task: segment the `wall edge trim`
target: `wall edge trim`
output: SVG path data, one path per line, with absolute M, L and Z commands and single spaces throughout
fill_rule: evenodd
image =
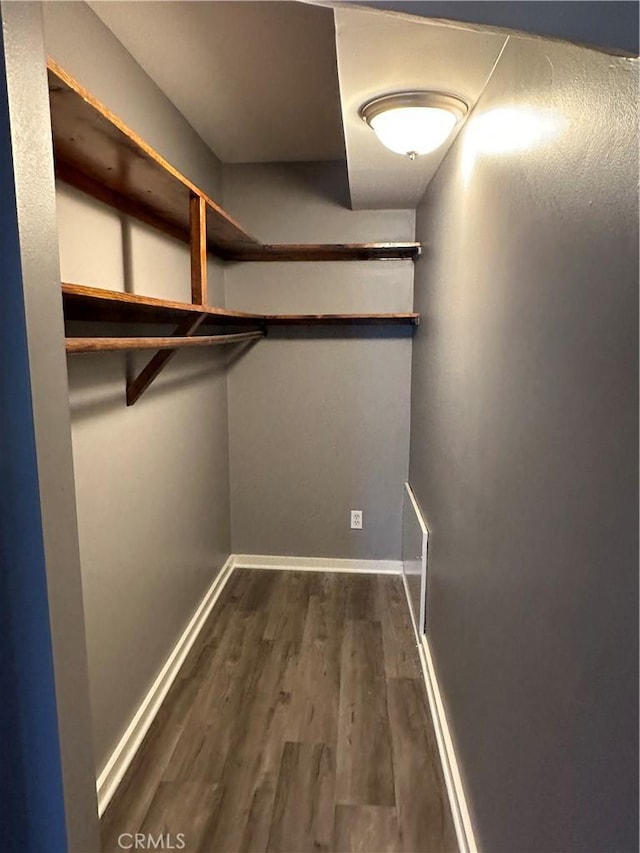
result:
M 405 572 L 403 570 L 402 577 L 409 612 L 415 636 L 432 719 L 435 732 L 439 755 L 460 853 L 479 853 L 475 837 L 453 743 L 434 665 L 428 637 L 423 628 L 418 628 L 413 611 L 410 592 Z M 426 562 L 429 531 L 417 499 L 408 480 L 404 485 L 423 535 L 424 558 Z M 421 604 L 421 619 L 424 614 L 424 600 Z M 424 598 L 426 591 L 423 587 L 422 593 Z
M 444 707 L 427 636 L 423 634 L 419 639 L 418 648 L 423 675 L 427 690 L 429 705 L 436 735 L 437 744 L 456 832 L 460 853 L 479 853 L 460 774 L 456 755 Z
M 311 571 L 382 574 L 402 574 L 402 560 L 375 560 L 327 558 L 292 556 L 235 554 L 235 568 Z
M 212 582 L 141 703 L 98 778 L 96 784 L 98 800 L 98 814 L 102 816 L 142 743 L 165 698 L 189 652 L 196 640 L 235 567 L 234 555 L 231 554 Z
M 428 701 L 437 741 L 438 751 L 443 773 L 460 853 L 479 853 L 459 770 L 457 758 L 444 707 L 427 636 L 423 634 L 419 638 L 416 632 L 420 662 L 427 693 Z M 415 632 L 415 623 L 412 618 Z M 408 594 L 406 586 L 404 591 Z

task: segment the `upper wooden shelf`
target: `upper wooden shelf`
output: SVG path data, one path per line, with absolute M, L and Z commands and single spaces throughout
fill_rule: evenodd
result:
M 228 256 L 228 260 L 245 261 L 331 261 L 359 260 L 363 261 L 380 260 L 416 260 L 422 251 L 419 243 L 405 243 L 328 244 L 263 244 L 257 247 L 243 246 L 231 251 Z
M 420 321 L 420 315 L 413 313 L 363 313 L 359 314 L 287 314 L 279 315 L 271 314 L 263 315 L 262 322 L 264 326 L 308 326 L 335 325 L 346 326 L 351 325 L 356 326 L 369 325 L 405 325 L 418 326 Z
M 190 198 L 194 195 L 204 200 L 207 212 L 206 221 L 207 247 L 214 254 L 226 260 L 247 261 L 298 261 L 416 259 L 421 251 L 418 243 L 398 243 L 274 245 L 264 244 L 246 232 L 238 222 L 162 157 L 51 59 L 48 59 L 48 72 L 53 139 L 56 173 L 59 178 L 86 193 L 186 243 L 190 243 Z
M 206 314 L 203 325 L 235 325 L 258 327 L 278 325 L 365 325 L 398 324 L 419 325 L 419 314 L 410 313 L 329 314 L 295 315 L 254 314 L 171 301 L 73 284 L 62 283 L 65 318 L 69 320 L 133 323 L 179 323 L 188 318 Z
M 210 250 L 224 256 L 233 249 L 259 247 L 260 243 L 244 231 L 240 225 L 210 198 L 174 168 L 51 59 L 48 59 L 48 75 L 55 164 L 58 177 L 106 203 L 188 243 L 190 238 L 189 215 L 189 201 L 192 194 L 203 197 L 207 205 L 207 237 Z

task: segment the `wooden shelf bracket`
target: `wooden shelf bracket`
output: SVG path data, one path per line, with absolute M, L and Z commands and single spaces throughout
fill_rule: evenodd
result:
M 140 397 L 176 353 L 177 348 L 167 350 L 161 350 L 156 353 L 136 377 L 132 380 L 127 382 L 126 391 L 126 406 L 132 406 Z M 188 318 L 175 329 L 175 337 L 192 336 L 205 319 L 207 315 L 203 313 L 193 318 Z
M 194 335 L 196 330 L 208 315 L 204 314 L 195 319 L 191 318 L 176 329 L 176 333 L 169 337 L 66 337 L 66 353 L 71 354 L 95 352 L 153 349 L 159 350 L 134 379 L 127 383 L 126 392 L 127 407 L 133 405 L 151 384 L 179 348 L 190 347 L 204 347 L 233 344 L 256 340 L 266 337 L 266 329 L 237 333 L 209 335 Z

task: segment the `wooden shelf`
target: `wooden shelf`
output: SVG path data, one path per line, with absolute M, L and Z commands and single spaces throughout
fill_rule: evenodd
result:
M 278 315 L 241 312 L 130 294 L 63 282 L 62 290 L 66 320 L 130 323 L 177 323 L 189 318 L 196 318 L 203 315 L 202 325 L 250 325 L 254 327 L 293 325 L 369 325 L 398 324 L 419 325 L 420 314 L 410 313 L 326 314 L 286 314 Z
M 347 314 L 263 315 L 263 321 L 266 326 L 289 326 L 354 325 L 405 325 L 418 326 L 420 321 L 420 315 L 413 313 L 362 313 L 358 314 Z
M 218 205 L 172 166 L 52 60 L 48 59 L 48 72 L 51 116 L 56 173 L 60 179 L 122 211 L 135 217 L 187 243 L 190 239 L 189 203 L 192 194 L 203 198 L 207 207 L 207 241 L 211 251 L 224 257 L 232 248 L 257 247 L 261 244 L 244 231 L 242 227 Z
M 68 283 L 62 283 L 62 289 L 65 319 L 70 320 L 127 323 L 177 323 L 191 316 L 206 315 L 205 323 L 211 324 L 256 325 L 257 315 L 248 313 L 155 298 Z
M 395 243 L 272 245 L 264 244 L 246 232 L 238 222 L 176 169 L 50 58 L 48 70 L 51 116 L 56 175 L 63 181 L 113 207 L 189 244 L 191 240 L 190 202 L 193 197 L 202 200 L 206 209 L 206 242 L 208 250 L 225 260 L 248 261 L 291 261 L 416 259 L 421 251 L 418 243 Z
M 263 262 L 302 261 L 359 261 L 416 260 L 422 251 L 419 243 L 409 242 L 405 243 L 328 244 L 263 244 L 257 247 L 245 246 L 232 250 L 227 259 L 246 262 L 257 261 Z
M 52 60 L 48 60 L 51 118 L 56 176 L 91 196 L 189 245 L 191 264 L 191 304 L 67 283 L 62 284 L 65 321 L 87 322 L 173 324 L 171 336 L 66 337 L 67 353 L 153 349 L 157 351 L 137 376 L 127 382 L 126 405 L 133 405 L 181 347 L 201 347 L 253 341 L 265 336 L 268 326 L 286 326 L 419 324 L 418 314 L 350 314 L 268 315 L 235 311 L 207 306 L 207 251 L 227 261 L 343 261 L 416 260 L 422 250 L 419 243 L 309 244 L 264 244 L 246 232 L 236 220 L 178 171 Z M 250 327 L 230 334 L 195 334 L 206 326 Z

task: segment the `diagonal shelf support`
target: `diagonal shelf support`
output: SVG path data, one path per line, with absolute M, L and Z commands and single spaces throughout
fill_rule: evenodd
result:
M 176 349 L 158 351 L 137 376 L 126 385 L 126 406 L 132 406 L 140 397 L 176 353 Z M 192 336 L 207 316 L 203 313 L 194 318 L 190 317 L 177 327 L 174 333 L 175 337 Z

